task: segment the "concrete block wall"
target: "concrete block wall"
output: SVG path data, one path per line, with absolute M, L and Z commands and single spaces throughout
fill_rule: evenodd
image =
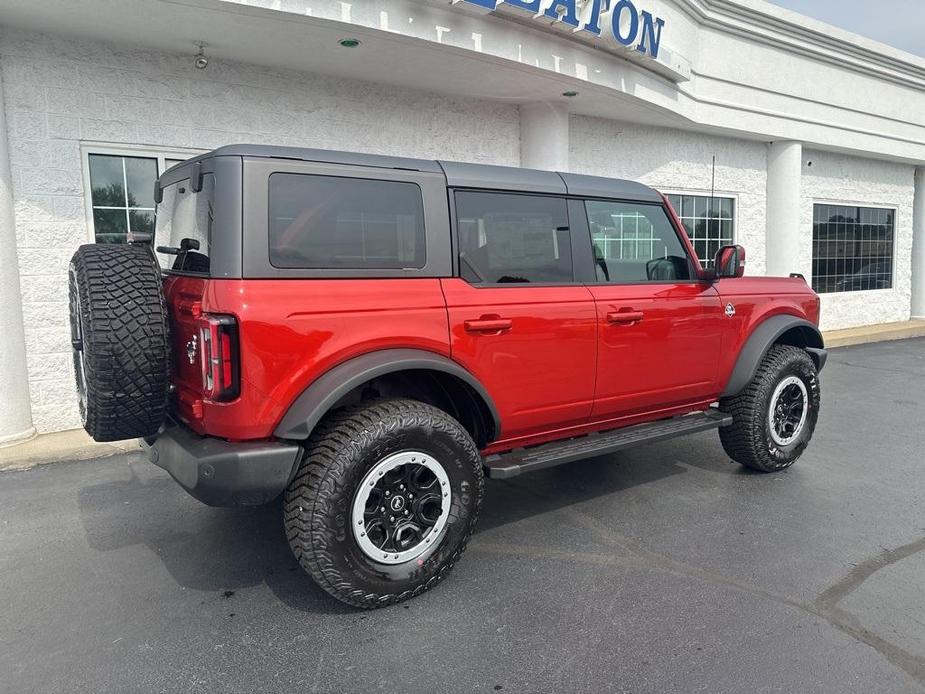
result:
M 821 294 L 821 328 L 830 330 L 909 320 L 911 315 L 911 281 L 912 225 L 914 190 L 914 166 L 804 149 L 801 187 L 802 202 L 800 228 L 799 270 L 810 277 L 812 269 L 813 203 L 847 203 L 895 209 L 894 239 L 893 287 L 889 289 L 857 292 Z
M 716 195 L 732 194 L 737 198 L 735 242 L 746 246 L 748 274 L 762 275 L 765 270 L 765 236 L 767 168 L 767 147 L 765 143 L 699 134 L 673 129 L 646 126 L 598 118 L 572 115 L 570 123 L 570 169 L 574 172 L 637 180 L 662 191 L 680 191 L 709 195 L 711 190 L 712 156 L 716 156 Z
M 190 55 L 178 55 L 1 28 L 0 59 L 7 110 L 29 376 L 34 424 L 40 433 L 79 427 L 67 325 L 67 264 L 76 247 L 90 240 L 80 143 L 146 145 L 154 151 L 181 148 L 204 150 L 235 142 L 307 146 L 512 165 L 519 164 L 519 116 L 516 106 L 460 99 L 374 84 L 257 66 L 213 61 L 205 71 L 194 69 Z

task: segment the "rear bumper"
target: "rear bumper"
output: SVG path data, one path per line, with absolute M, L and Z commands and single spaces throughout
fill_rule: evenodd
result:
M 210 506 L 254 506 L 266 503 L 277 497 L 287 486 L 300 454 L 300 445 L 280 442 L 231 442 L 210 437 L 202 437 L 179 425 L 171 424 L 154 441 L 143 441 L 142 446 L 147 452 L 150 461 L 168 472 L 190 495 Z

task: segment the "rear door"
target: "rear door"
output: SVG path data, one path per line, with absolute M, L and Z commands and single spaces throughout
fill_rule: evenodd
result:
M 442 281 L 449 317 L 452 355 L 486 386 L 500 412 L 503 440 L 586 422 L 591 411 L 596 365 L 596 309 L 589 289 L 574 278 L 572 236 L 565 197 L 488 191 L 459 190 L 454 193 L 460 276 Z
M 595 301 L 599 339 L 598 367 L 592 419 L 607 419 L 645 413 L 701 401 L 716 395 L 717 357 L 720 349 L 724 316 L 720 298 L 711 283 L 698 279 L 689 251 L 662 204 L 608 200 L 584 200 L 584 205 L 593 254 L 594 281 L 588 284 Z

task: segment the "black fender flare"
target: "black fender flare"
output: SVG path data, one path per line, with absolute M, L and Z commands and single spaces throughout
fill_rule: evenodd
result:
M 804 347 L 810 354 L 819 370 L 823 368 L 827 356 L 822 336 L 817 326 L 810 322 L 792 315 L 775 315 L 763 321 L 754 328 L 740 352 L 733 370 L 720 397 L 734 396 L 744 389 L 753 378 L 761 361 L 773 345 L 787 332 L 795 328 L 799 329 L 805 343 Z
M 493 420 L 495 439 L 501 432 L 501 423 L 497 408 L 484 386 L 467 370 L 457 363 L 446 357 L 429 351 L 416 349 L 384 349 L 360 355 L 334 366 L 312 382 L 290 406 L 274 432 L 274 436 L 284 439 L 305 440 L 325 414 L 343 397 L 355 388 L 372 379 L 386 374 L 409 370 L 429 370 L 442 372 L 457 377 L 471 387 L 487 406 Z

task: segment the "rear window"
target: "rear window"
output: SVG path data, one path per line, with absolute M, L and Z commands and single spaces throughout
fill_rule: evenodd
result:
M 157 206 L 155 224 L 155 246 L 176 249 L 176 253 L 156 253 L 162 268 L 173 271 L 208 274 L 209 270 L 209 260 L 214 218 L 214 198 L 215 180 L 213 174 L 207 173 L 202 176 L 202 191 L 192 192 L 188 178 L 164 188 L 162 202 Z
M 269 252 L 271 265 L 281 268 L 322 269 L 389 269 L 422 268 L 425 263 L 424 221 L 423 200 L 420 188 L 415 183 L 303 174 L 274 173 L 269 178 Z

